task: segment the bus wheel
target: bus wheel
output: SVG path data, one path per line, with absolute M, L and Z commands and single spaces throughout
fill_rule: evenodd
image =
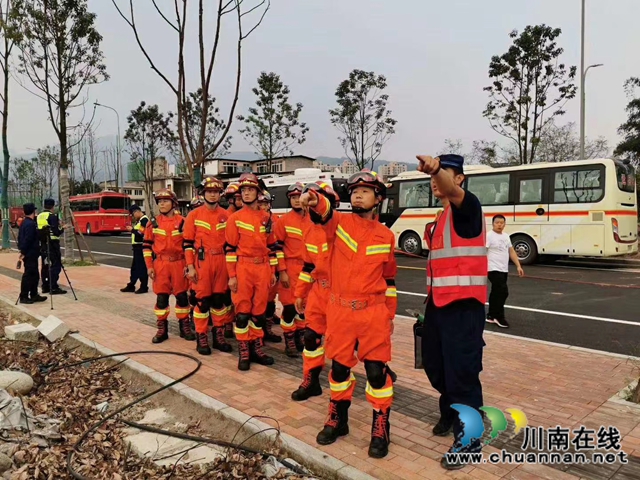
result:
M 416 233 L 412 232 L 408 232 L 403 235 L 400 241 L 400 248 L 407 253 L 416 255 L 420 255 L 422 251 L 422 242 L 420 238 Z
M 86 235 L 91 235 L 91 228 L 90 223 L 87 223 L 86 228 Z
M 519 260 L 522 265 L 529 265 L 534 264 L 538 256 L 538 252 L 536 243 L 531 237 L 524 235 L 515 235 L 511 240 L 514 249 L 517 255 Z

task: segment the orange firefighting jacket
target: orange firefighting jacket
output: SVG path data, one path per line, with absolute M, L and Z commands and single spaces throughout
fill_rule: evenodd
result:
M 397 295 L 395 281 L 397 266 L 394 253 L 395 237 L 391 230 L 376 220 L 367 220 L 355 214 L 345 214 L 334 210 L 327 198 L 312 191 L 310 193 L 318 199 L 318 205 L 311 208 L 322 218 L 328 238 L 334 238 L 331 246 L 330 281 L 332 294 L 348 301 L 356 300 L 366 297 L 384 296 L 391 318 L 395 317 L 397 309 Z
M 226 243 L 226 259 L 229 277 L 236 277 L 236 265 L 239 257 L 258 258 L 268 258 L 274 274 L 277 266 L 279 270 L 284 270 L 284 266 L 280 267 L 276 256 L 277 244 L 272 228 L 270 213 L 245 207 L 231 215 L 228 219 L 225 233 Z
M 487 298 L 487 286 L 488 264 L 486 244 L 485 224 L 480 235 L 471 239 L 459 237 L 455 231 L 451 207 L 447 206 L 431 233 L 427 232 L 426 238 L 429 249 L 429 253 L 427 269 L 427 292 L 436 307 L 443 307 L 455 301 L 466 299 L 475 299 L 484 304 Z
M 198 250 L 203 249 L 206 255 L 224 254 L 224 249 L 226 240 L 225 233 L 228 219 L 231 214 L 226 210 L 219 206 L 211 211 L 205 204 L 191 211 L 185 220 L 184 229 L 184 239 L 183 246 L 185 253 L 187 265 L 195 265 Z
M 183 228 L 185 220 L 181 215 L 174 214 L 170 217 L 161 214 L 155 220 L 156 224 L 150 228 L 146 227 L 143 244 L 143 253 L 147 269 L 153 268 L 153 255 L 159 259 L 171 259 L 184 257 L 183 248 Z
M 296 298 L 306 298 L 311 290 L 314 282 L 329 282 L 330 258 L 330 247 L 333 243 L 333 237 L 328 239 L 326 230 L 323 226 L 312 223 L 304 232 L 303 239 L 305 246 L 304 265 L 296 286 L 294 294 Z
M 290 212 L 280 217 L 274 225 L 274 232 L 276 239 L 281 247 L 284 255 L 285 261 L 291 259 L 303 261 L 306 249 L 303 239 L 304 232 L 311 225 L 311 221 L 308 216 L 291 210 Z

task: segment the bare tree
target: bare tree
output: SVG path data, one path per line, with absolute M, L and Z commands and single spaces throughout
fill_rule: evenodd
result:
M 104 167 L 107 174 L 108 180 L 114 180 L 116 186 L 119 186 L 120 174 L 118 154 L 118 145 L 110 145 L 106 150 L 102 150 L 103 162 Z
M 452 139 L 448 138 L 444 140 L 444 145 L 438 155 L 448 154 L 452 154 L 463 155 L 463 143 L 461 139 Z
M 233 120 L 239 94 L 241 75 L 242 51 L 244 41 L 259 27 L 270 7 L 270 0 L 177 0 L 173 0 L 173 13 L 167 14 L 160 9 L 157 0 L 150 0 L 160 17 L 177 39 L 177 72 L 173 75 L 160 70 L 142 40 L 132 0 L 128 1 L 128 13 L 118 5 L 119 0 L 111 0 L 119 13 L 133 31 L 137 43 L 153 71 L 161 78 L 175 96 L 177 111 L 177 128 L 179 142 L 190 177 L 194 180 L 205 159 L 213 157 L 219 148 L 224 145 Z M 222 38 L 227 36 L 226 29 L 233 27 L 235 31 L 235 48 L 236 54 L 235 83 L 225 127 L 214 143 L 207 148 L 207 127 L 210 110 L 210 96 L 214 69 L 221 47 Z M 188 109 L 186 108 L 189 101 L 188 86 L 193 84 L 202 92 L 201 119 L 198 131 L 194 132 L 189 128 Z M 185 51 L 197 52 L 198 64 L 198 78 L 195 82 L 188 79 L 185 64 Z M 212 44 L 207 46 L 205 41 L 211 25 L 214 25 L 211 32 Z M 187 39 L 197 40 L 197 45 L 194 49 L 187 46 Z M 187 18 L 197 18 L 195 25 L 187 22 Z M 165 59 L 167 52 L 162 52 Z
M 559 126 L 552 120 L 547 126 L 541 135 L 538 147 L 538 154 L 536 160 L 542 162 L 560 162 L 576 160 L 580 159 L 580 143 L 574 122 Z M 599 137 L 594 140 L 587 139 L 585 146 L 585 158 L 600 158 L 608 156 L 610 149 L 607 140 L 603 137 Z
M 54 197 L 54 192 L 57 188 L 58 173 L 60 164 L 60 155 L 58 146 L 47 146 L 37 150 L 37 157 L 33 159 L 34 173 L 39 183 L 38 189 L 42 192 L 42 198 Z
M 70 151 L 73 155 L 74 162 L 77 166 L 81 184 L 88 185 L 90 191 L 85 193 L 93 193 L 96 178 L 100 170 L 98 162 L 98 154 L 94 128 L 89 127 L 76 145 Z
M 68 141 L 68 133 L 79 126 L 69 124 L 69 115 L 74 107 L 84 106 L 88 100 L 81 97 L 88 86 L 99 83 L 108 79 L 101 46 L 102 37 L 95 27 L 96 15 L 88 10 L 87 0 L 13 0 L 20 15 L 19 23 L 21 31 L 20 48 L 20 69 L 34 89 L 33 93 L 46 102 L 50 121 L 60 143 L 60 197 L 63 214 L 69 211 L 69 197 L 70 191 L 68 151 L 70 147 Z M 74 228 L 68 221 L 64 236 L 65 256 L 72 261 L 74 256 Z M 91 125 L 91 121 L 81 123 Z

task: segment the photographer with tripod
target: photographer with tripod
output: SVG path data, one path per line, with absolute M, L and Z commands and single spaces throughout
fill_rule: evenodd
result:
M 55 203 L 54 199 L 46 199 L 44 202 L 44 211 L 37 216 L 37 228 L 40 234 L 41 246 L 41 256 L 43 260 L 41 276 L 42 284 L 42 292 L 54 295 L 67 294 L 66 290 L 61 289 L 58 283 L 59 278 L 62 268 L 62 258 L 60 246 L 60 237 L 64 228 L 57 215 L 54 211 Z

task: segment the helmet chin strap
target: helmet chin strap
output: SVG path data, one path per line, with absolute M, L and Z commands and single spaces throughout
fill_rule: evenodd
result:
M 374 204 L 374 206 L 368 209 L 367 209 L 360 207 L 352 207 L 352 212 L 358 214 L 363 213 L 367 213 L 372 211 L 372 210 L 377 207 Z
M 209 205 L 215 205 L 219 203 L 218 201 L 209 201 L 205 198 L 204 197 L 204 202 Z

